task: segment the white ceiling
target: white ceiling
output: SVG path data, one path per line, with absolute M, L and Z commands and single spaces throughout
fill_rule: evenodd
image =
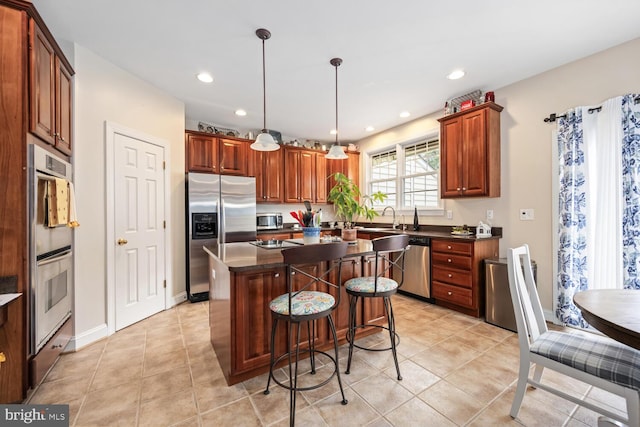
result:
M 36 0 L 32 1 L 58 40 L 75 42 L 185 102 L 187 120 L 203 121 L 243 131 L 262 128 L 262 43 L 254 31 L 262 26 L 273 33 L 266 45 L 267 127 L 290 137 L 332 141 L 329 131 L 335 127 L 335 71 L 328 61 L 335 56 L 344 59 L 338 70 L 340 141 L 354 141 L 369 135 L 363 128 L 370 125 L 381 131 L 444 108 L 445 100 L 476 90 L 493 90 L 640 36 L 640 0 L 547 0 L 527 1 L 501 0 L 459 0 L 450 2 L 427 0 L 327 0 L 321 1 L 281 0 L 264 1 L 250 0 Z M 450 81 L 444 77 L 455 68 L 463 68 L 467 74 L 462 80 Z M 205 70 L 214 76 L 213 84 L 200 83 L 194 75 Z M 245 118 L 233 115 L 239 107 L 249 112 Z M 410 118 L 399 118 L 400 111 L 411 111 Z

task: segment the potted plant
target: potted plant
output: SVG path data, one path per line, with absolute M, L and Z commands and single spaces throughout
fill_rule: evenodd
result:
M 373 202 L 383 202 L 387 197 L 387 195 L 379 191 L 369 195 L 363 195 L 358 187 L 352 180 L 342 173 L 337 172 L 332 175 L 335 181 L 335 185 L 330 190 L 328 196 L 328 201 L 333 203 L 337 217 L 344 221 L 344 226 L 342 232 L 342 238 L 346 241 L 355 241 L 357 236 L 357 232 L 354 228 L 356 219 L 361 215 L 370 220 L 379 214 L 373 209 Z

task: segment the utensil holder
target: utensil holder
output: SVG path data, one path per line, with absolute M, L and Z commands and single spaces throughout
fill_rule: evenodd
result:
M 306 244 L 312 244 L 319 243 L 320 241 L 320 233 L 321 229 L 318 227 L 302 227 L 303 233 L 303 243 Z

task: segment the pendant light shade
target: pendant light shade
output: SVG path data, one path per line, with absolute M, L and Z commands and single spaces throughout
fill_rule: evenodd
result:
M 262 40 L 263 89 L 263 128 L 261 133 L 257 137 L 254 143 L 250 144 L 250 148 L 257 151 L 275 151 L 280 148 L 279 144 L 274 139 L 271 134 L 268 133 L 266 126 L 266 92 L 265 47 L 265 41 L 271 37 L 271 33 L 267 30 L 263 28 L 256 30 L 257 37 Z
M 338 70 L 338 66 L 340 66 L 342 62 L 342 58 L 334 58 L 330 60 L 330 64 L 335 68 L 336 93 L 335 102 L 336 103 L 335 114 L 336 114 L 335 121 L 336 126 L 335 127 L 336 132 L 335 135 L 335 142 L 332 146 L 329 151 L 325 156 L 328 159 L 334 159 L 336 160 L 347 159 L 348 157 L 340 145 L 338 141 Z

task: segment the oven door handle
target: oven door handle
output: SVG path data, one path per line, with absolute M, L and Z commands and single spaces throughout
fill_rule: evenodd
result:
M 39 267 L 46 265 L 63 260 L 70 257 L 74 254 L 73 253 L 72 251 L 67 251 L 53 257 L 44 259 L 45 260 L 38 261 L 36 265 Z

